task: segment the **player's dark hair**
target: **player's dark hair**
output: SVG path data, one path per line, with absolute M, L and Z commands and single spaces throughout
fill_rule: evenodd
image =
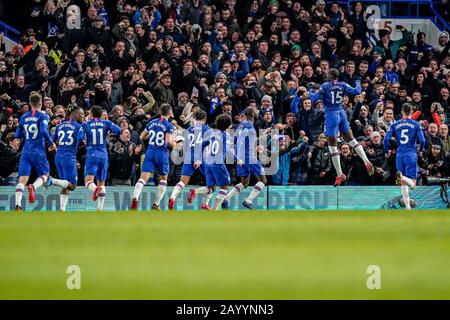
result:
M 243 113 L 246 117 L 248 119 L 254 119 L 255 115 L 254 109 L 250 107 L 246 107 L 248 108 L 244 109 Z
M 207 116 L 206 112 L 200 109 L 201 110 L 196 111 L 194 114 L 194 119 L 198 121 L 202 121 L 206 119 L 207 117 Z
M 411 115 L 412 111 L 412 109 L 413 109 L 411 104 L 409 103 L 404 103 L 402 106 L 402 112 L 407 116 Z
M 102 114 L 102 110 L 103 111 L 101 106 L 95 105 L 91 108 L 92 117 L 93 116 L 95 118 L 100 118 Z
M 172 109 L 171 105 L 167 103 L 163 103 L 161 106 L 160 110 L 161 116 L 169 116 L 171 114 L 172 110 Z
M 225 131 L 230 127 L 232 123 L 232 119 L 230 115 L 227 113 L 223 113 L 216 118 L 215 125 L 217 129 L 221 131 Z
M 337 69 L 333 68 L 329 70 L 328 75 L 328 80 L 337 80 L 339 77 L 339 71 Z
M 78 107 L 74 107 L 71 111 L 71 115 L 73 116 L 79 113 L 83 113 L 84 115 L 84 109 L 80 107 L 76 106 Z
M 41 95 L 37 94 L 32 94 L 29 98 L 29 105 L 33 108 L 40 108 L 42 105 L 42 99 Z
M 12 142 L 12 141 L 16 139 L 15 134 L 15 132 L 9 132 L 6 136 L 6 141 L 8 144 Z

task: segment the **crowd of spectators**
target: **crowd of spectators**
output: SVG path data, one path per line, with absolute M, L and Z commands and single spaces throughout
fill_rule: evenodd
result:
M 103 118 L 112 120 L 122 128 L 120 137 L 109 140 L 110 168 L 108 180 L 111 185 L 132 185 L 139 174 L 139 165 L 146 148 L 139 136 L 148 121 L 157 116 L 161 103 L 170 103 L 174 111 L 173 123 L 178 131 L 177 145 L 171 152 L 182 153 L 182 131 L 193 124 L 193 113 L 200 108 L 208 113 L 207 124 L 212 124 L 217 115 L 226 112 L 231 113 L 235 126 L 241 121 L 240 112 L 250 105 L 258 111 L 256 130 L 281 131 L 278 170 L 269 180 L 270 185 L 332 184 L 335 175 L 324 135 L 324 105 L 320 100 L 314 104 L 301 93 L 319 89 L 329 68 L 340 69 L 340 80 L 354 86 L 357 79 L 362 82 L 363 91 L 360 95 L 343 97 L 343 104 L 355 136 L 364 147 L 369 159 L 375 166 L 376 174 L 369 178 L 362 162 L 345 142 L 340 144 L 342 167 L 350 185 L 374 185 L 395 184 L 395 152 L 386 157 L 383 148 L 383 137 L 393 122 L 401 117 L 400 110 L 405 101 L 414 105 L 413 118 L 420 122 L 427 140 L 426 151 L 420 155 L 419 167 L 422 175 L 441 177 L 450 176 L 450 143 L 448 127 L 450 112 L 450 49 L 449 34 L 443 31 L 439 36 L 439 46 L 430 46 L 424 32 L 414 34 L 398 25 L 403 37 L 392 42 L 389 29 L 369 30 L 364 4 L 356 1 L 349 9 L 335 2 L 320 0 L 255 0 L 251 1 L 219 0 L 30 0 L 24 2 L 27 18 L 18 44 L 7 52 L 4 38 L 0 35 L 0 115 L 1 119 L 0 176 L 2 185 L 15 185 L 21 144 L 14 136 L 19 117 L 29 110 L 27 103 L 30 92 L 39 92 L 43 97 L 43 111 L 51 116 L 50 131 L 67 118 L 74 105 L 83 107 L 87 116 L 92 105 L 99 105 L 104 109 Z M 180 166 L 172 164 L 169 183 L 173 185 L 179 180 Z M 83 174 L 85 150 L 81 145 L 77 158 L 80 178 Z M 230 166 L 231 182 L 236 182 L 235 168 Z M 202 183 L 202 176 L 195 176 L 192 183 Z M 375 34 L 380 39 L 375 43 L 369 41 Z M 51 175 L 57 175 L 53 164 Z M 54 155 L 48 153 L 52 164 Z

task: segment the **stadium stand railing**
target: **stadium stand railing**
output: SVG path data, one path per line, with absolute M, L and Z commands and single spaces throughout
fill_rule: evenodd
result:
M 269 186 L 254 200 L 254 208 L 258 210 L 275 210 L 279 211 L 290 210 L 378 210 L 399 208 L 400 191 L 398 186 L 365 186 L 362 192 L 360 186 L 348 186 L 336 188 L 329 186 L 306 185 L 304 186 Z M 411 198 L 415 200 L 419 209 L 445 209 L 446 205 L 441 198 L 441 186 L 419 186 L 411 192 Z M 133 194 L 133 187 L 124 186 L 108 187 L 104 211 L 129 211 Z M 50 187 L 47 191 L 37 190 L 35 203 L 30 206 L 24 198 L 22 206 L 25 211 L 52 211 L 59 210 L 59 196 L 60 188 Z M 91 201 L 91 195 L 85 188 L 81 187 L 70 193 L 67 211 L 96 211 L 97 203 Z M 15 200 L 15 187 L 0 187 L 0 211 L 5 213 L 14 210 Z M 140 198 L 139 211 L 150 211 L 156 195 L 156 187 L 149 186 L 144 188 Z M 201 195 L 197 197 L 191 205 L 187 201 L 187 192 L 183 192 L 177 200 L 175 207 L 176 211 L 199 210 L 202 199 Z M 247 210 L 241 205 L 253 188 L 247 188 L 230 201 L 230 210 Z M 172 191 L 172 187 L 168 187 L 166 194 L 161 203 L 161 209 L 166 210 L 168 198 Z

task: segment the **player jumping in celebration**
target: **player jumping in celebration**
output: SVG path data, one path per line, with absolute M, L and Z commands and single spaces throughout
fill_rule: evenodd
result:
M 49 164 L 46 155 L 46 147 L 45 142 L 50 144 L 50 151 L 57 149 L 48 131 L 49 118 L 47 114 L 41 111 L 42 99 L 39 94 L 32 94 L 29 98 L 29 103 L 31 110 L 23 115 L 20 119 L 18 127 L 16 131 L 16 138 L 20 139 L 24 138 L 24 145 L 19 163 L 19 181 L 16 187 L 15 198 L 15 211 L 22 211 L 21 203 L 23 195 L 23 191 L 29 179 L 33 167 L 39 177 L 35 180 L 33 184 L 28 185 L 28 196 L 30 204 L 35 202 L 35 190 L 42 186 L 46 183 L 49 173 Z
M 152 209 L 156 210 L 160 210 L 160 203 L 165 193 L 167 185 L 167 181 L 169 170 L 169 156 L 168 147 L 174 147 L 174 136 L 173 138 L 174 129 L 173 125 L 168 121 L 170 117 L 173 117 L 172 107 L 167 103 L 161 104 L 161 117 L 153 120 L 148 123 L 145 129 L 141 134 L 140 138 L 145 141 L 148 137 L 149 141 L 142 168 L 142 172 L 139 180 L 135 185 L 131 208 L 133 210 L 137 210 L 139 197 L 145 184 L 154 174 L 155 170 L 160 174 L 160 178 L 155 201 L 152 206 Z
M 246 200 L 242 203 L 245 208 L 253 209 L 253 201 L 261 192 L 264 188 L 267 182 L 263 166 L 261 164 L 257 159 L 255 152 L 256 152 L 257 136 L 253 125 L 256 114 L 252 108 L 248 107 L 243 112 L 245 120 L 239 124 L 235 135 L 236 143 L 237 175 L 241 178 L 241 182 L 232 189 L 226 196 L 225 201 L 229 201 L 233 197 L 244 189 L 248 187 L 251 175 L 255 175 L 258 181 L 249 195 Z
M 204 145 L 203 142 L 207 131 L 210 130 L 209 126 L 205 125 L 207 114 L 202 109 L 194 113 L 194 125 L 185 130 L 184 134 L 185 138 L 184 159 L 180 180 L 174 188 L 171 196 L 169 199 L 168 208 L 173 209 L 175 205 L 175 200 L 181 192 L 184 187 L 188 184 L 191 177 L 194 173 L 196 169 L 199 169 L 202 175 L 205 176 L 205 167 L 203 163 L 203 149 Z M 202 209 L 209 209 L 208 204 L 212 194 L 211 189 L 203 187 L 198 190 L 192 189 L 189 194 L 188 201 L 190 204 L 197 193 L 205 194 L 204 200 L 201 206 Z
M 401 193 L 407 210 L 411 210 L 409 192 L 409 188 L 414 189 L 416 185 L 416 182 L 418 167 L 417 163 L 418 161 L 417 157 L 416 142 L 418 138 L 420 145 L 420 151 L 421 153 L 424 149 L 426 141 L 423 132 L 419 123 L 411 119 L 412 107 L 408 102 L 402 105 L 402 111 L 403 119 L 401 119 L 392 124 L 385 137 L 384 142 L 384 149 L 386 154 L 388 154 L 389 146 L 389 141 L 392 136 L 395 136 L 397 143 L 396 161 L 397 175 L 397 184 L 401 186 Z
M 104 120 L 100 119 L 102 112 L 102 108 L 96 105 L 91 108 L 91 119 L 86 122 L 82 125 L 83 131 L 83 136 L 86 140 L 86 144 L 87 148 L 86 152 L 85 173 L 85 186 L 93 192 L 92 201 L 98 201 L 97 210 L 102 212 L 106 195 L 105 182 L 107 177 L 108 163 L 107 136 L 111 131 L 115 136 L 120 136 L 120 128 L 109 120 Z M 97 186 L 94 182 L 94 177 L 97 181 Z
M 312 95 L 311 99 L 313 103 L 322 98 L 324 103 L 325 115 L 325 133 L 331 155 L 332 162 L 337 174 L 334 186 L 338 186 L 346 180 L 346 176 L 342 172 L 339 152 L 336 137 L 339 131 L 351 147 L 353 147 L 358 155 L 363 161 L 369 175 L 374 175 L 374 169 L 372 164 L 367 157 L 362 146 L 355 139 L 349 125 L 345 111 L 342 106 L 342 101 L 345 93 L 347 92 L 353 95 L 361 94 L 361 84 L 358 79 L 354 88 L 343 82 L 338 82 L 339 72 L 337 69 L 330 69 L 328 73 L 328 81 L 322 84 L 318 92 Z
M 76 189 L 78 177 L 76 156 L 79 142 L 83 140 L 84 136 L 82 126 L 84 119 L 84 112 L 82 108 L 77 107 L 72 110 L 70 119 L 58 125 L 53 135 L 53 140 L 58 142 L 58 150 L 55 157 L 55 163 L 58 173 L 59 180 L 50 176 L 47 182 L 47 186 L 55 185 L 62 188 L 60 195 L 60 210 L 65 212 L 68 201 L 68 192 Z

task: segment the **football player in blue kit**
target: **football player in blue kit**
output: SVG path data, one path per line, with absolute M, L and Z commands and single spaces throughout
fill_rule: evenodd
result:
M 195 189 L 191 189 L 188 200 L 191 204 L 196 195 L 201 193 L 203 189 L 207 189 L 212 197 L 217 185 L 221 188 L 215 202 L 213 209 L 208 206 L 204 207 L 202 203 L 202 209 L 208 210 L 217 210 L 221 206 L 226 209 L 227 205 L 223 205 L 227 192 L 230 181 L 230 176 L 226 164 L 227 153 L 234 155 L 233 143 L 232 139 L 226 130 L 230 128 L 232 124 L 232 119 L 230 115 L 226 113 L 217 116 L 215 123 L 215 129 L 210 128 L 206 135 L 206 140 L 204 143 L 205 148 L 204 155 L 205 175 L 206 179 L 206 187 L 202 187 Z
M 236 144 L 237 174 L 241 178 L 241 182 L 232 189 L 227 195 L 224 201 L 228 201 L 243 190 L 248 187 L 251 175 L 255 175 L 258 181 L 247 198 L 242 204 L 245 207 L 252 210 L 253 208 L 253 201 L 261 192 L 264 188 L 267 182 L 264 169 L 261 163 L 257 159 L 256 155 L 257 135 L 253 124 L 256 116 L 255 111 L 249 107 L 243 111 L 244 121 L 240 123 L 237 128 L 235 136 Z
M 72 191 L 76 189 L 78 179 L 77 164 L 77 153 L 79 142 L 83 141 L 83 135 L 82 124 L 84 120 L 84 112 L 82 108 L 77 107 L 72 110 L 70 119 L 57 126 L 53 134 L 53 141 L 57 142 L 58 148 L 55 158 L 55 163 L 58 173 L 58 177 L 59 179 L 49 176 L 47 183 L 47 187 L 53 185 L 62 188 L 60 195 L 60 210 L 65 212 L 67 204 L 69 191 Z
M 419 123 L 411 119 L 412 107 L 408 102 L 402 105 L 402 112 L 403 118 L 398 120 L 392 124 L 385 137 L 384 142 L 384 149 L 387 156 L 388 156 L 389 146 L 389 140 L 394 136 L 397 142 L 396 154 L 397 184 L 401 186 L 401 193 L 407 210 L 411 210 L 411 207 L 409 193 L 409 188 L 413 189 L 416 187 L 416 183 L 418 168 L 418 161 L 416 143 L 419 139 L 420 148 L 419 150 L 421 153 L 424 149 L 426 141 L 421 127 Z
M 347 178 L 343 173 L 341 167 L 339 150 L 338 150 L 336 137 L 340 132 L 351 147 L 353 147 L 358 155 L 363 161 L 369 175 L 374 175 L 374 169 L 372 164 L 367 157 L 362 146 L 356 141 L 350 128 L 346 113 L 342 105 L 342 101 L 345 93 L 349 93 L 353 95 L 361 94 L 361 84 L 359 80 L 356 81 L 356 87 L 351 87 L 346 83 L 338 81 L 339 73 L 338 69 L 330 69 L 327 75 L 328 81 L 322 84 L 318 92 L 310 96 L 313 103 L 322 98 L 324 104 L 325 116 L 325 133 L 331 155 L 332 162 L 337 174 L 334 186 L 340 186 Z
M 42 103 L 42 99 L 41 95 L 35 93 L 30 95 L 29 100 L 30 111 L 21 116 L 16 133 L 16 139 L 24 139 L 23 148 L 20 159 L 18 172 L 19 176 L 19 180 L 16 187 L 15 198 L 15 211 L 22 211 L 21 203 L 25 186 L 33 169 L 37 172 L 38 177 L 34 183 L 28 185 L 28 198 L 30 203 L 34 203 L 35 199 L 35 190 L 44 185 L 47 181 L 50 169 L 46 154 L 46 141 L 50 146 L 49 151 L 58 150 L 52 139 L 48 130 L 49 118 L 47 114 L 41 111 Z
M 116 125 L 109 120 L 105 120 L 101 119 L 102 112 L 102 108 L 96 105 L 91 108 L 91 118 L 82 125 L 83 134 L 82 135 L 86 142 L 86 149 L 85 176 L 85 185 L 89 190 L 93 192 L 92 197 L 93 202 L 98 200 L 97 210 L 102 212 L 106 194 L 105 181 L 107 177 L 108 166 L 107 135 L 112 132 L 115 136 L 120 136 L 120 127 Z M 95 178 L 97 181 L 97 186 L 94 182 Z
M 207 152 L 205 161 L 206 173 L 207 187 L 212 189 L 219 185 L 220 190 L 215 200 L 213 210 L 218 210 L 224 201 L 228 191 L 228 186 L 230 182 L 230 176 L 226 166 L 227 153 L 230 153 L 234 155 L 233 142 L 227 131 L 232 126 L 232 119 L 230 115 L 226 113 L 220 115 L 216 118 L 215 125 L 216 128 L 209 138 L 210 142 L 207 148 Z
M 185 144 L 184 147 L 184 158 L 180 180 L 175 186 L 169 199 L 168 208 L 173 209 L 175 205 L 175 200 L 181 192 L 184 187 L 188 184 L 191 177 L 197 169 L 200 170 L 201 174 L 205 177 L 205 167 L 203 161 L 203 154 L 204 142 L 206 139 L 206 134 L 211 128 L 205 124 L 207 116 L 206 112 L 202 110 L 197 110 L 194 115 L 194 124 L 183 132 Z M 187 202 L 191 203 L 196 193 L 204 194 L 204 200 L 201 206 L 202 209 L 209 209 L 208 204 L 213 192 L 206 187 L 201 187 L 197 192 L 195 188 L 190 190 Z
M 139 201 L 139 197 L 144 186 L 151 176 L 152 178 L 155 171 L 160 174 L 160 178 L 155 201 L 152 206 L 152 210 L 160 210 L 160 203 L 165 193 L 167 185 L 167 181 L 169 170 L 169 154 L 168 147 L 174 147 L 174 136 L 173 138 L 174 129 L 173 125 L 169 122 L 169 118 L 173 116 L 172 108 L 169 104 L 165 103 L 161 105 L 160 117 L 150 121 L 143 132 L 142 132 L 140 137 L 142 140 L 149 139 L 149 141 L 142 167 L 142 172 L 140 178 L 136 184 L 134 189 L 134 193 L 131 206 L 131 210 L 137 210 Z

